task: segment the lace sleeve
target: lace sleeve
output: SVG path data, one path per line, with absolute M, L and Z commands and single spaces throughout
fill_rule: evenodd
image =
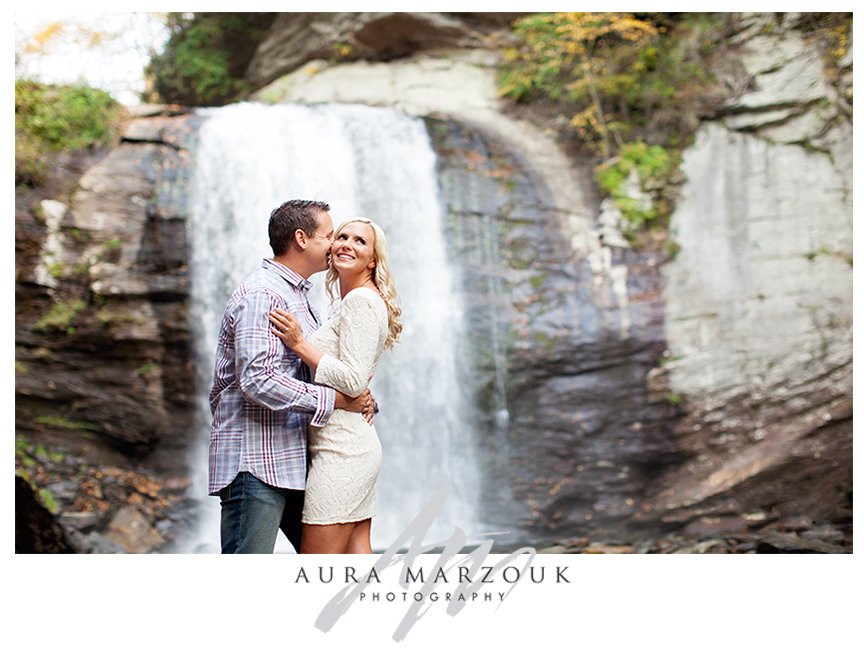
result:
M 326 353 L 319 362 L 315 376 L 316 383 L 330 386 L 352 397 L 359 395 L 368 385 L 374 373 L 375 366 L 382 350 L 386 332 L 386 309 L 382 310 L 382 306 L 375 303 L 381 299 L 369 292 L 355 290 L 348 295 L 343 302 L 338 316 L 339 358 Z

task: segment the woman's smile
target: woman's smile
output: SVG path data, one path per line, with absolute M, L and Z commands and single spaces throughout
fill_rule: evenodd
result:
M 341 271 L 361 272 L 374 267 L 374 232 L 368 224 L 360 222 L 352 222 L 339 230 L 331 250 L 332 265 Z

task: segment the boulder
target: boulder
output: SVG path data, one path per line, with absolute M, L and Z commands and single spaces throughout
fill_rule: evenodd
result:
M 104 536 L 108 540 L 117 544 L 130 553 L 146 553 L 157 549 L 164 544 L 164 538 L 138 508 L 131 506 L 126 506 L 117 511 L 110 523 Z

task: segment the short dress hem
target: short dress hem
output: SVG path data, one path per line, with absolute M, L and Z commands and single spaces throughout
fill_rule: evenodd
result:
M 329 525 L 353 523 L 358 523 L 374 517 L 376 513 L 372 512 L 364 516 L 354 516 L 337 518 L 332 520 L 321 521 L 321 520 L 308 521 L 304 519 L 302 522 L 305 525 Z

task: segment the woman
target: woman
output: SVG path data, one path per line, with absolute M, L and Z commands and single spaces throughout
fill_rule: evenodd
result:
M 341 224 L 335 233 L 326 285 L 328 293 L 335 299 L 334 288 L 338 281 L 340 299 L 327 323 L 305 340 L 298 321 L 287 312 L 277 310 L 270 315 L 274 333 L 311 368 L 316 383 L 330 386 L 350 396 L 359 395 L 369 384 L 382 351 L 395 343 L 402 329 L 394 284 L 390 273 L 383 230 L 369 219 L 353 219 Z M 310 460 L 303 515 L 301 553 L 371 553 L 371 519 L 375 510 L 375 491 L 381 459 L 381 448 L 375 429 L 358 413 L 335 410 L 324 427 L 310 427 L 308 437 Z

